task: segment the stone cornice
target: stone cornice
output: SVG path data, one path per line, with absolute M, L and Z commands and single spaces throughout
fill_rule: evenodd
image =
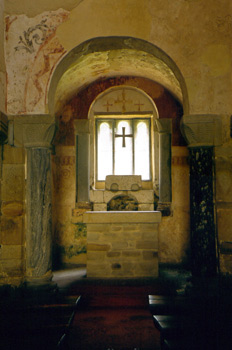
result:
M 55 117 L 51 117 L 50 115 L 32 115 L 30 116 L 20 116 L 14 117 L 10 122 L 12 130 L 13 129 L 11 142 L 14 146 L 19 147 L 49 148 L 54 137 L 56 129 Z
M 222 144 L 222 126 L 221 117 L 218 115 L 205 115 L 187 115 L 183 116 L 181 124 L 181 130 L 183 135 L 188 143 L 188 147 L 209 147 L 218 146 Z

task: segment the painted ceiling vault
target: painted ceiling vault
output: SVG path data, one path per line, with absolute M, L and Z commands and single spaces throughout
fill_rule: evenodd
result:
M 169 90 L 180 101 L 182 101 L 182 93 L 180 85 L 172 70 L 161 60 L 145 52 L 133 50 L 122 49 L 120 50 L 116 50 L 100 52 L 94 52 L 82 57 L 71 65 L 63 75 L 60 80 L 57 87 L 55 97 L 55 111 L 60 110 L 65 101 L 71 100 L 69 99 L 84 87 L 90 84 L 100 77 L 107 77 L 128 75 L 147 78 L 155 81 L 159 83 Z

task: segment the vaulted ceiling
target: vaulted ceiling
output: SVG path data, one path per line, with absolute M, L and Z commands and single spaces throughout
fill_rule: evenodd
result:
M 184 89 L 178 69 L 167 56 L 146 42 L 140 41 L 139 45 L 131 39 L 113 38 L 99 38 L 94 40 L 94 45 L 91 43 L 86 43 L 82 46 L 70 52 L 60 63 L 56 70 L 50 85 L 50 111 L 56 112 L 60 110 L 64 104 L 82 89 L 100 78 L 123 76 L 145 77 L 160 84 L 167 89 L 183 104 L 183 97 Z

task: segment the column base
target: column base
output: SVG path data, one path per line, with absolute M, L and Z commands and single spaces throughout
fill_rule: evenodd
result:
M 26 297 L 31 299 L 35 301 L 36 302 L 49 302 L 56 296 L 58 292 L 58 288 L 56 283 L 52 281 L 52 275 L 48 277 L 41 277 L 35 278 L 29 277 L 25 278 L 23 285 L 24 293 Z

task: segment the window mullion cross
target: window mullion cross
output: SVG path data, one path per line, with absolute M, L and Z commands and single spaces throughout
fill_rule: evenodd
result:
M 126 143 L 125 140 L 126 142 L 126 137 L 133 137 L 133 134 L 126 134 L 125 131 L 125 127 L 122 127 L 122 134 L 115 134 L 115 137 L 122 137 L 122 147 L 126 147 Z

